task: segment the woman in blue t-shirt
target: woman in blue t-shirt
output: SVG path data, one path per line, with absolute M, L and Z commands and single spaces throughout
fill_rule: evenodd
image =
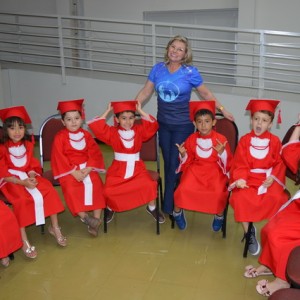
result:
M 194 127 L 189 118 L 189 103 L 193 87 L 195 88 L 204 100 L 215 100 L 217 109 L 228 119 L 234 120 L 233 115 L 224 108 L 218 101 L 211 91 L 203 84 L 203 80 L 197 68 L 191 65 L 192 61 L 192 52 L 189 44 L 187 38 L 180 36 L 175 36 L 169 41 L 165 51 L 165 61 L 154 65 L 149 74 L 148 79 L 145 84 L 136 97 L 141 103 L 150 98 L 155 89 L 158 103 L 157 119 L 159 123 L 159 144 L 162 150 L 164 165 L 165 182 L 163 211 L 171 215 L 173 211 L 173 195 L 175 186 L 177 179 L 175 172 L 178 166 L 178 151 L 176 144 L 180 144 L 184 142 L 189 135 L 194 131 Z

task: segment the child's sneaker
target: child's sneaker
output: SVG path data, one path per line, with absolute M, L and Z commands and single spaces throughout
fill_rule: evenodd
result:
M 224 215 L 221 216 L 215 215 L 212 223 L 212 228 L 214 232 L 216 232 L 220 231 L 220 230 L 222 227 L 224 220 Z
M 181 209 L 180 213 L 179 211 L 178 213 L 174 211 L 173 214 L 174 219 L 177 225 L 180 230 L 185 230 L 187 226 L 187 224 L 183 210 Z
M 251 255 L 258 255 L 260 251 L 261 247 L 259 243 L 256 238 L 256 229 L 254 225 L 251 230 L 249 244 L 248 250 Z

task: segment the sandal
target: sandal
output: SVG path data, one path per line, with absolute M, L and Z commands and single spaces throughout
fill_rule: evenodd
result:
M 6 257 L 1 259 L 1 263 L 4 267 L 8 267 L 10 263 L 10 261 L 9 257 Z
M 37 257 L 37 251 L 35 250 L 35 246 L 31 246 L 27 240 L 23 240 L 23 245 L 22 250 L 26 257 L 33 259 Z M 24 249 L 24 246 L 26 246 L 26 249 Z
M 96 237 L 98 236 L 99 226 L 100 228 L 101 223 L 100 219 L 94 218 L 98 220 L 98 224 L 94 227 L 90 226 L 88 226 L 88 232 L 92 235 Z
M 267 269 L 261 272 L 259 272 L 256 270 L 258 269 L 251 265 L 249 265 L 245 267 L 245 270 L 244 277 L 249 278 L 255 278 L 259 276 L 266 276 L 273 275 L 273 274 L 270 270 L 266 268 Z
M 268 288 L 267 286 L 268 282 L 268 280 L 261 280 L 261 282 L 260 280 L 256 286 L 256 289 L 259 294 L 265 297 L 267 297 L 271 296 L 271 292 Z
M 55 237 L 56 240 L 58 245 L 61 245 L 59 246 L 63 247 L 67 246 L 67 238 L 63 236 L 60 230 L 62 228 L 58 227 L 54 227 L 50 225 L 48 228 L 48 232 L 54 237 Z

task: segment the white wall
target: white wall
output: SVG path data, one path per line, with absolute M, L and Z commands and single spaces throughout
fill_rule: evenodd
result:
M 74 99 L 84 97 L 86 101 L 87 119 L 92 118 L 95 114 L 103 112 L 109 100 L 129 99 L 134 98 L 138 90 L 142 87 L 143 81 L 129 81 L 113 82 L 109 77 L 102 79 L 74 76 L 67 76 L 67 85 L 62 84 L 61 76 L 57 74 L 20 70 L 1 70 L 0 97 L 5 99 L 0 104 L 5 106 L 22 104 L 26 105 L 33 120 L 33 124 L 36 133 L 42 120 L 49 115 L 56 112 L 56 105 L 58 100 Z M 300 0 L 294 0 L 213 0 L 209 1 L 189 0 L 168 0 L 162 1 L 155 0 L 151 1 L 147 0 L 112 0 L 108 1 L 88 0 L 77 0 L 83 4 L 85 16 L 104 18 L 142 20 L 144 11 L 175 10 L 234 8 L 239 7 L 239 28 L 269 29 L 289 31 L 299 31 L 300 27 L 298 13 L 300 9 Z M 0 0 L 1 11 L 36 13 L 67 14 L 71 13 L 71 0 L 61 0 L 49 1 L 43 0 Z M 215 93 L 218 98 L 235 116 L 241 135 L 249 131 L 249 119 L 245 117 L 244 109 L 251 95 L 240 96 Z M 272 131 L 282 137 L 292 122 L 296 120 L 299 109 L 299 100 L 291 95 L 277 93 L 269 97 L 280 99 L 283 103 L 282 115 L 284 123 L 278 128 L 274 127 Z M 156 114 L 156 102 L 154 96 L 144 108 L 152 114 Z M 193 100 L 198 98 L 193 95 Z

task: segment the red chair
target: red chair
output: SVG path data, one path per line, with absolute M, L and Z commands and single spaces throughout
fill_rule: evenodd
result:
M 40 158 L 40 162 L 43 169 L 43 173 L 42 176 L 50 181 L 55 187 L 60 185 L 58 180 L 54 179 L 52 171 L 50 166 L 51 155 L 51 151 L 54 138 L 57 132 L 64 128 L 61 118 L 60 114 L 55 114 L 47 118 L 42 124 L 39 131 L 39 142 Z M 44 165 L 48 162 L 48 166 Z

